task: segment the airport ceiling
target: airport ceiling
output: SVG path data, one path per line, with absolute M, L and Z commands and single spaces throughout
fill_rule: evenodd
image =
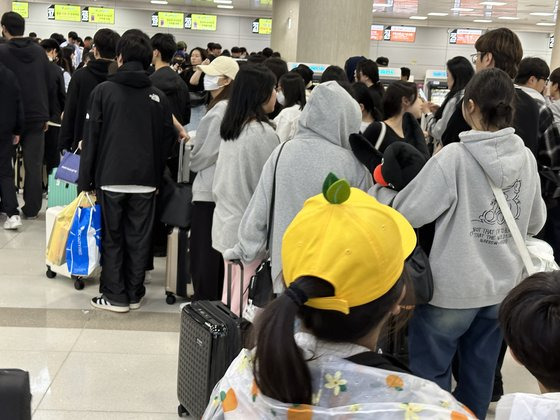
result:
M 559 0 L 420 0 L 372 0 L 372 23 L 423 26 L 455 26 L 459 23 L 464 27 L 492 27 L 507 26 L 513 29 L 528 30 L 539 32 L 554 32 Z M 268 17 L 272 15 L 272 0 L 90 0 L 96 4 L 145 9 L 172 10 L 190 10 L 199 12 L 241 16 Z M 71 4 L 81 0 L 69 0 Z M 45 2 L 45 0 L 30 0 L 37 2 Z

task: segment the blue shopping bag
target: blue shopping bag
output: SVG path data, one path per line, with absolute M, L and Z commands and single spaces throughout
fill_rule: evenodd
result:
M 92 207 L 78 207 L 75 214 L 68 238 L 66 252 L 66 260 L 69 271 L 71 275 L 82 276 L 90 276 L 96 268 L 100 266 L 101 248 L 101 226 L 102 222 L 100 205 L 97 204 Z
M 67 151 L 62 158 L 58 168 L 56 171 L 55 178 L 65 181 L 72 184 L 77 184 L 79 176 L 80 156 L 75 153 L 69 152 Z

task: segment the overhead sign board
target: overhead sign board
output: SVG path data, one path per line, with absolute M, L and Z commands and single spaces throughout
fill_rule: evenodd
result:
M 190 14 L 185 17 L 185 28 L 187 29 L 209 31 L 217 31 L 217 15 L 199 14 Z M 190 22 L 186 21 L 190 18 Z
M 252 33 L 254 33 L 264 35 L 270 35 L 272 31 L 272 19 L 268 18 L 258 18 L 260 19 L 255 19 L 252 23 Z
M 81 6 L 71 5 L 54 4 L 49 6 L 47 10 L 47 18 L 50 20 L 62 21 L 81 22 Z
M 449 44 L 456 45 L 474 45 L 478 39 L 482 34 L 483 31 L 480 29 L 456 29 L 451 31 L 449 35 Z
M 152 27 L 169 28 L 173 28 L 182 29 L 184 26 L 184 14 L 180 12 L 175 12 L 160 11 L 152 13 L 151 25 Z
M 370 39 L 374 41 L 382 41 L 384 38 L 384 29 L 385 29 L 384 25 L 371 25 L 371 34 Z
M 82 22 L 86 22 L 104 24 L 114 24 L 115 16 L 115 11 L 113 8 L 95 7 L 83 7 L 81 16 Z
M 24 18 L 28 18 L 29 16 L 29 4 L 26 2 L 18 2 L 14 1 L 13 3 L 12 1 L 12 11 L 17 13 Z
M 411 43 L 415 42 L 416 32 L 416 27 L 410 26 L 387 26 L 384 30 L 384 35 L 383 39 L 386 41 L 399 42 L 404 42 Z

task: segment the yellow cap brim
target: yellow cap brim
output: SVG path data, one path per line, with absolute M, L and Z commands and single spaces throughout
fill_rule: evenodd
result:
M 402 247 L 403 255 L 405 259 L 411 255 L 415 248 L 417 244 L 417 237 L 416 233 L 414 229 L 404 216 L 393 208 L 389 208 L 389 212 L 393 214 L 393 219 L 397 225 L 401 236 Z

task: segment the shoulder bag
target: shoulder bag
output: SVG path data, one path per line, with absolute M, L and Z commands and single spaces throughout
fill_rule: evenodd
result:
M 547 272 L 559 270 L 560 268 L 555 261 L 552 247 L 545 241 L 530 237 L 524 239 L 516 222 L 502 190 L 496 186 L 487 175 L 488 181 L 507 225 L 523 261 L 527 275 L 532 275 L 538 272 Z
M 272 229 L 275 202 L 276 184 L 276 175 L 280 156 L 284 147 L 289 142 L 284 142 L 280 148 L 275 164 L 274 171 L 269 215 L 267 223 L 267 233 L 266 250 L 267 258 L 263 260 L 250 281 L 248 296 L 254 306 L 262 308 L 266 306 L 273 298 L 273 281 L 271 271 L 271 261 L 269 253 Z

